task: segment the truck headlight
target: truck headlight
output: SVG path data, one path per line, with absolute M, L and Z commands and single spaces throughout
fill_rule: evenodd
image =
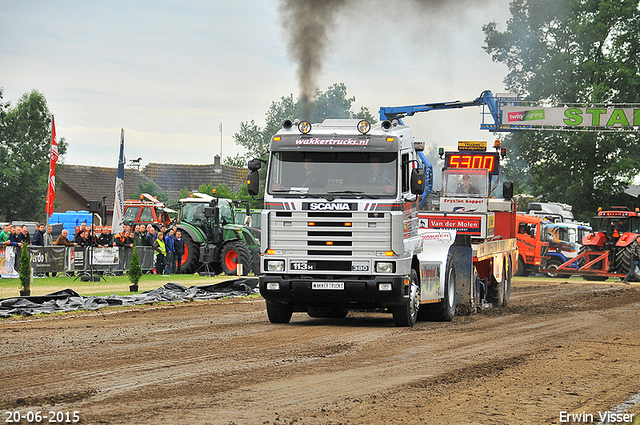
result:
M 267 261 L 267 271 L 274 271 L 279 272 L 284 271 L 285 267 L 284 266 L 284 261 L 282 260 L 271 260 Z
M 266 287 L 267 290 L 280 290 L 280 286 L 279 282 L 267 282 Z
M 379 283 L 378 288 L 379 291 L 392 291 L 392 284 L 390 283 Z
M 395 268 L 395 263 L 393 262 L 376 262 L 375 267 L 377 273 L 393 273 Z

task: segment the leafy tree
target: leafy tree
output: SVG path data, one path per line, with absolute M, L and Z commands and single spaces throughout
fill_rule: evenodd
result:
M 19 262 L 19 277 L 22 289 L 25 291 L 30 291 L 31 275 L 30 258 L 28 252 L 28 247 L 25 242 L 21 250 L 21 254 Z
M 132 199 L 138 199 L 142 193 L 146 193 L 153 196 L 157 199 L 162 202 L 169 203 L 169 196 L 165 193 L 160 191 L 157 185 L 150 181 L 148 182 L 139 182 L 138 190 L 131 193 Z
M 140 264 L 139 257 L 137 249 L 137 244 L 133 246 L 133 251 L 130 263 L 130 267 L 128 273 L 128 277 L 130 282 L 134 285 L 138 285 L 139 282 L 142 276 L 142 270 Z
M 2 218 L 7 221 L 16 220 L 43 221 L 45 214 L 45 205 L 50 161 L 52 116 L 43 94 L 35 90 L 25 94 L 20 98 L 13 108 L 10 103 L 2 103 L 3 91 L 0 87 L 0 165 L 0 205 L 2 205 Z M 57 140 L 59 156 L 66 154 L 67 144 L 64 138 Z
M 260 156 L 266 153 L 272 136 L 281 128 L 282 122 L 286 119 L 294 119 L 301 116 L 301 104 L 300 99 L 295 100 L 292 94 L 281 98 L 279 102 L 273 102 L 266 113 L 266 124 L 264 128 L 260 128 L 253 120 L 241 123 L 240 131 L 234 135 L 235 143 L 242 146 L 249 152 L 245 154 L 239 154 L 235 157 L 226 159 L 224 164 L 245 167 L 249 159 Z M 325 92 L 316 89 L 315 103 L 312 113 L 311 122 L 320 122 L 328 118 L 341 118 L 366 119 L 373 124 L 377 121 L 367 107 L 363 107 L 356 113 L 351 110 L 355 97 L 347 98 L 347 90 L 344 83 L 335 83 Z
M 560 105 L 571 103 L 590 104 L 637 102 L 640 97 L 640 15 L 637 0 L 514 0 L 509 4 L 512 16 L 508 21 L 506 31 L 499 32 L 495 21 L 484 26 L 486 49 L 494 61 L 506 64 L 510 70 L 504 81 L 508 90 L 534 99 Z M 503 169 L 515 183 L 516 192 L 528 192 L 544 201 L 559 201 L 573 205 L 575 215 L 581 220 L 590 220 L 597 206 L 626 205 L 631 206 L 634 200 L 622 192 L 640 171 L 640 153 L 637 149 L 639 135 L 631 133 L 567 133 L 538 131 L 512 134 L 505 138 L 503 145 L 509 149 L 509 158 Z

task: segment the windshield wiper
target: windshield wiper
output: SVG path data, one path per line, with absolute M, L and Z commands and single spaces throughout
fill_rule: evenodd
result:
M 309 197 L 317 197 L 318 195 L 311 194 L 305 189 L 301 189 L 294 188 L 290 189 L 282 189 L 272 190 L 272 193 L 275 193 L 293 195 L 298 196 L 302 198 Z
M 327 192 L 327 195 L 334 195 L 332 196 L 339 195 L 354 195 L 358 198 L 360 198 L 364 197 L 370 199 L 379 199 L 379 196 L 370 195 L 365 193 L 362 191 L 345 190 L 343 191 L 331 191 Z

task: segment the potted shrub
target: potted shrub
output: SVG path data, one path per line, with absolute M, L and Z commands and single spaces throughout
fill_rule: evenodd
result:
M 30 288 L 32 276 L 31 275 L 30 259 L 28 253 L 28 248 L 26 243 L 24 243 L 23 246 L 19 264 L 20 264 L 19 271 L 19 276 L 21 288 L 20 293 L 21 296 L 30 296 Z
M 142 272 L 139 260 L 137 249 L 137 245 L 134 245 L 128 275 L 131 284 L 129 288 L 131 292 L 138 292 L 139 288 L 138 283 L 142 275 Z

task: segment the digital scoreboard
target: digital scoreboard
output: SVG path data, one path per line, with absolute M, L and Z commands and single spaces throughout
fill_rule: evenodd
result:
M 463 169 L 487 169 L 491 175 L 499 175 L 499 152 L 484 152 L 470 151 L 468 152 L 445 152 L 445 167 L 454 169 L 458 168 Z

